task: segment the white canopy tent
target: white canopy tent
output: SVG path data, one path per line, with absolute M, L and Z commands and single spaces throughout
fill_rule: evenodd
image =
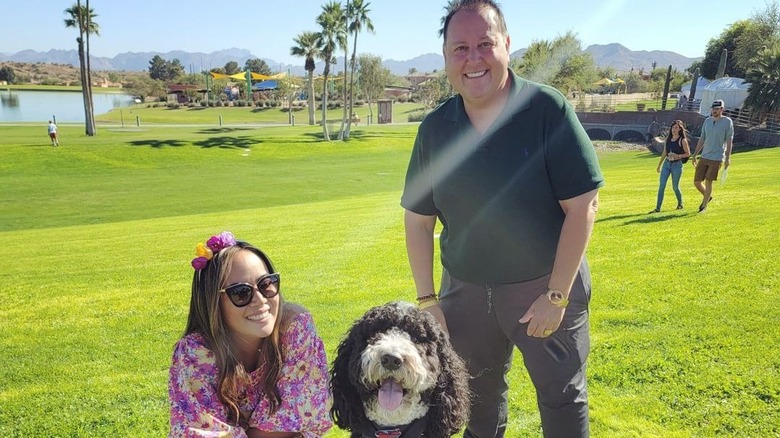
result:
M 696 95 L 695 98 L 700 98 L 700 92 L 711 82 L 708 80 L 700 76 L 697 81 Z M 681 94 L 685 96 L 686 98 L 690 98 L 690 92 L 692 84 L 692 81 L 686 83 L 681 86 Z
M 710 115 L 711 109 L 711 103 L 715 100 L 723 100 L 727 110 L 732 110 L 741 107 L 748 95 L 748 89 L 750 85 L 741 78 L 724 77 L 711 82 L 700 90 L 697 85 L 696 98 L 701 98 L 701 105 L 699 113 L 705 116 Z

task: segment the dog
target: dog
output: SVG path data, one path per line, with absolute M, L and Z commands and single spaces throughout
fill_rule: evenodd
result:
M 470 401 L 467 372 L 463 361 L 452 348 L 449 339 L 433 316 L 406 302 L 395 302 L 372 308 L 356 321 L 338 347 L 337 355 L 332 364 L 330 385 L 333 396 L 333 405 L 330 412 L 335 424 L 342 429 L 349 430 L 352 438 L 443 438 L 452 436 L 464 425 L 469 415 Z

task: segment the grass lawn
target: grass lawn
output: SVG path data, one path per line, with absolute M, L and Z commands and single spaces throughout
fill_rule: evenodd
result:
M 235 124 L 289 124 L 289 114 L 277 108 L 231 107 L 213 107 L 209 108 L 197 107 L 182 107 L 175 109 L 168 109 L 164 103 L 154 109 L 152 104 L 146 103 L 127 108 L 115 109 L 105 114 L 96 116 L 96 122 L 103 124 L 136 126 L 136 116 L 140 119 L 140 125 L 151 124 L 209 124 L 219 126 L 220 115 L 224 125 Z M 393 122 L 398 123 L 408 122 L 408 115 L 423 107 L 419 103 L 394 103 L 393 108 Z M 304 108 L 293 112 L 296 125 L 308 125 L 308 110 Z M 368 105 L 355 106 L 354 113 L 360 117 L 360 125 L 366 125 L 369 113 Z M 327 110 L 327 120 L 341 120 L 343 112 L 342 108 Z M 377 122 L 377 104 L 372 104 L 373 124 Z M 315 121 L 319 121 L 321 117 L 321 109 L 316 109 L 315 114 Z
M 40 126 L 0 126 L 0 234 L 5 256 L 0 267 L 0 437 L 54 436 L 83 437 L 104 436 L 160 437 L 166 435 L 168 423 L 167 372 L 173 345 L 185 328 L 195 243 L 226 229 L 268 251 L 283 275 L 285 296 L 310 308 L 331 360 L 337 345 L 353 320 L 374 304 L 415 297 L 404 248 L 400 192 L 416 125 L 359 125 L 349 142 L 322 143 L 320 127 L 102 127 L 97 137 L 85 138 L 81 124 L 60 126 L 62 147 L 52 148 Z M 707 214 L 695 214 L 700 199 L 692 186 L 692 167 L 686 167 L 682 184 L 686 209 L 677 212 L 670 187 L 662 213 L 645 215 L 655 204 L 657 156 L 644 151 L 600 152 L 607 185 L 601 192 L 601 208 L 588 255 L 593 275 L 592 348 L 589 364 L 592 434 L 597 437 L 641 437 L 778 436 L 780 432 L 780 359 L 777 353 L 780 312 L 774 302 L 780 289 L 780 207 L 779 148 L 736 152 L 727 185 L 717 185 Z M 539 421 L 532 387 L 517 354 L 511 374 L 509 437 L 539 436 Z M 343 431 L 332 431 L 327 437 L 347 437 Z

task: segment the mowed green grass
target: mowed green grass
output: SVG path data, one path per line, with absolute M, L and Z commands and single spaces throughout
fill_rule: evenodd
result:
M 400 194 L 416 125 L 355 128 L 351 142 L 320 142 L 320 128 L 304 126 L 267 128 L 215 127 L 100 129 L 98 137 L 85 138 L 82 126 L 61 126 L 61 148 L 49 147 L 44 128 L 0 126 L 0 236 L 3 248 L 0 277 L 0 437 L 53 436 L 165 436 L 168 424 L 167 371 L 173 344 L 182 333 L 186 320 L 195 243 L 226 229 L 268 251 L 282 273 L 285 296 L 310 308 L 332 361 L 336 347 L 351 323 L 370 307 L 396 299 L 413 300 L 414 290 L 405 255 Z M 692 166 L 686 167 L 682 182 L 686 208 L 678 212 L 670 190 L 662 214 L 647 216 L 655 204 L 657 156 L 641 151 L 599 153 L 608 185 L 601 191 L 601 208 L 588 255 L 593 274 L 592 347 L 589 365 L 592 436 L 631 437 L 777 436 L 780 431 L 780 360 L 777 353 L 780 228 L 780 180 L 777 169 L 780 148 L 736 152 L 727 185 L 716 185 L 713 202 L 705 215 L 694 213 L 700 200 L 692 186 Z M 534 392 L 518 354 L 511 378 L 509 436 L 540 436 Z M 344 437 L 348 434 L 334 430 L 327 437 Z
M 145 126 L 149 124 L 208 124 L 220 127 L 220 116 L 223 125 L 248 124 L 277 124 L 290 125 L 290 117 L 288 113 L 279 108 L 233 107 L 212 107 L 208 108 L 183 106 L 173 109 L 167 108 L 166 103 L 159 103 L 155 109 L 154 104 L 147 103 L 125 108 L 116 108 L 104 114 L 96 115 L 96 120 L 99 124 L 116 125 L 127 127 Z M 408 121 L 409 115 L 423 108 L 421 104 L 409 102 L 405 103 L 393 103 L 393 123 L 403 123 Z M 308 108 L 303 108 L 293 111 L 295 125 L 308 125 Z M 369 117 L 369 105 L 356 106 L 353 111 L 360 119 L 359 125 L 365 125 Z M 332 122 L 341 120 L 343 115 L 343 108 L 327 109 L 327 120 Z M 377 104 L 373 103 L 371 110 L 373 117 L 373 123 L 377 123 Z M 315 108 L 315 123 L 321 119 L 321 108 Z

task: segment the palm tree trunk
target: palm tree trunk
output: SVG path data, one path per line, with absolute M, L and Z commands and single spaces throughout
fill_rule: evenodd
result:
M 322 101 L 322 113 L 321 122 L 323 130 L 323 136 L 325 141 L 330 141 L 327 124 L 327 100 L 328 92 L 327 88 L 328 86 L 328 82 L 329 66 L 325 66 L 325 71 L 323 75 L 324 79 Z
M 307 86 L 308 94 L 308 103 L 309 121 L 309 125 L 312 126 L 316 123 L 314 122 L 315 110 L 314 88 L 313 81 L 313 69 L 308 72 L 308 82 Z
M 90 57 L 90 45 L 91 15 L 89 5 L 89 0 L 86 0 L 87 20 L 86 38 L 85 63 L 86 67 L 87 101 L 89 107 L 87 117 L 87 135 L 92 136 L 96 135 L 96 129 L 94 117 L 94 103 L 92 93 L 91 66 Z
M 353 47 L 351 63 L 349 89 L 349 116 L 347 120 L 347 124 L 344 137 L 345 139 L 349 139 L 351 128 L 351 122 L 353 117 L 354 95 L 354 76 L 356 64 L 356 52 L 357 34 L 357 30 L 355 33 Z
M 90 127 L 89 102 L 86 86 L 87 81 L 86 74 L 86 65 L 84 57 L 84 45 L 83 38 L 77 38 L 78 46 L 78 51 L 80 67 L 80 78 L 82 89 L 82 94 L 85 116 L 85 134 L 89 136 L 91 135 Z
M 347 77 L 347 65 L 348 51 L 345 43 L 344 58 L 344 71 L 343 94 L 343 112 L 341 124 L 339 133 L 338 140 L 343 140 L 346 127 L 347 119 L 347 111 L 348 107 L 347 96 L 347 85 L 346 81 Z

